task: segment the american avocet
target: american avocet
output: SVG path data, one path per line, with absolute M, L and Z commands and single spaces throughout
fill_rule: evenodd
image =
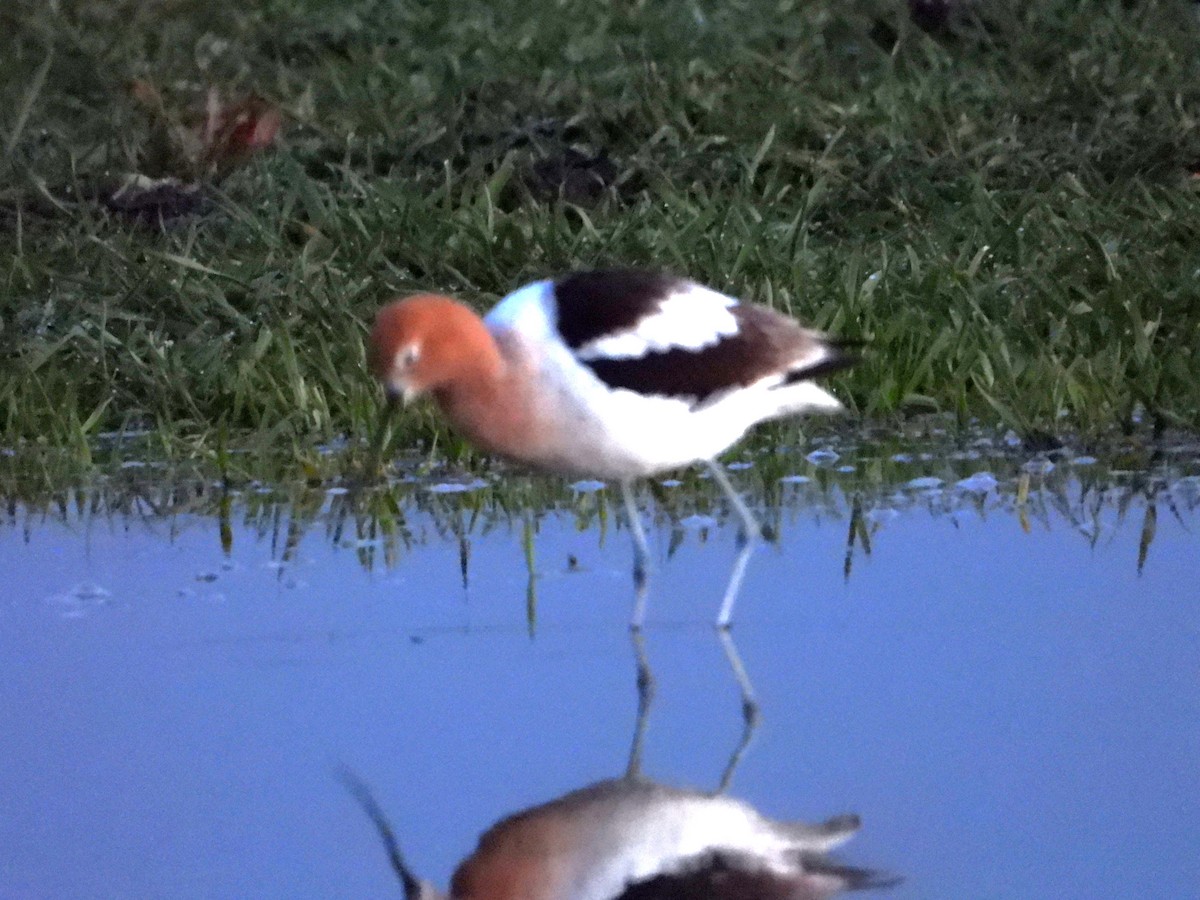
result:
M 650 554 L 630 488 L 631 480 L 699 462 L 705 463 L 741 521 L 740 544 L 744 550 L 759 534 L 758 524 L 715 459 L 757 423 L 806 411 L 841 409 L 839 401 L 813 381 L 854 361 L 836 342 L 765 306 L 748 304 L 685 279 L 636 269 L 577 273 L 529 284 L 508 295 L 483 319 L 464 304 L 444 296 L 423 293 L 387 304 L 378 314 L 369 341 L 369 364 L 390 398 L 407 400 L 429 392 L 453 425 L 477 446 L 541 471 L 618 480 L 635 545 L 635 582 L 643 587 Z M 745 553 L 723 602 L 717 624 L 728 626 Z
M 345 780 L 376 825 L 387 846 L 392 865 L 404 885 L 406 900 L 711 900 L 767 900 L 822 900 L 843 891 L 893 887 L 900 879 L 837 862 L 825 854 L 850 838 L 859 828 L 858 816 L 844 815 L 816 825 L 770 819 L 744 801 L 722 795 L 672 787 L 638 777 L 603 780 L 502 820 L 483 834 L 475 851 L 457 867 L 446 895 L 409 869 L 385 815 L 362 784 L 349 775 Z

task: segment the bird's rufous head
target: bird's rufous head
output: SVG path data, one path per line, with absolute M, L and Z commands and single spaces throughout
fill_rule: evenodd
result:
M 446 386 L 466 370 L 481 338 L 486 332 L 479 317 L 466 306 L 448 297 L 431 294 L 420 294 L 391 302 L 379 311 L 369 337 L 367 358 L 370 372 L 382 384 L 389 399 L 407 402 L 423 394 Z

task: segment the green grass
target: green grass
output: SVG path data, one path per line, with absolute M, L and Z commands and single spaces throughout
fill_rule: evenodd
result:
M 582 266 L 625 264 L 663 266 L 870 344 L 864 362 L 834 385 L 859 413 L 885 423 L 930 410 L 1034 431 L 1100 433 L 1127 426 L 1136 410 L 1157 426 L 1200 427 L 1200 140 L 1200 27 L 1186 2 L 975 2 L 951 33 L 931 36 L 912 25 L 903 2 L 596 3 L 568 0 L 442 3 L 267 0 L 213 14 L 205 1 L 9 0 L 0 22 L 0 429 L 4 446 L 64 448 L 86 460 L 97 432 L 143 427 L 168 455 L 220 455 L 228 445 L 270 447 L 311 458 L 314 445 L 346 435 L 380 437 L 379 396 L 364 372 L 362 340 L 375 308 L 395 293 L 434 287 L 486 306 L 523 281 Z M 256 92 L 283 107 L 289 119 L 281 145 L 211 185 L 211 206 L 164 229 L 128 222 L 94 202 L 97 186 L 123 172 L 170 173 L 161 127 L 129 95 L 134 77 L 155 84 L 175 120 L 201 108 L 210 85 L 230 97 Z M 459 448 L 426 411 L 389 424 L 388 445 Z M 559 182 L 572 167 L 585 186 Z

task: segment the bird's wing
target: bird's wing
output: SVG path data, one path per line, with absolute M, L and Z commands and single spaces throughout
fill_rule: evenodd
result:
M 789 384 L 848 365 L 852 360 L 822 336 L 765 307 L 739 303 L 736 299 L 689 281 L 662 274 L 632 270 L 577 273 L 556 281 L 549 296 L 558 335 L 579 361 L 612 389 L 627 389 L 645 395 L 681 398 L 699 404 L 725 392 L 759 382 Z

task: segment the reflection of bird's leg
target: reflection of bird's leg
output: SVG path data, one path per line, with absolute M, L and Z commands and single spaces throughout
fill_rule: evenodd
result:
M 625 777 L 635 778 L 640 776 L 645 734 L 647 727 L 650 707 L 655 693 L 655 682 L 645 650 L 644 636 L 641 630 L 635 628 L 630 632 L 637 665 L 637 676 L 638 706 L 635 730 Z
M 635 604 L 631 625 L 632 629 L 640 629 L 643 625 L 646 606 L 649 563 L 649 552 L 645 534 L 633 496 L 630 482 L 623 479 L 620 483 L 626 517 L 634 542 L 634 554 L 633 575 L 635 594 Z
M 761 529 L 743 500 L 736 492 L 721 466 L 712 459 L 705 461 L 713 477 L 726 495 L 740 520 L 740 525 L 737 543 L 738 551 L 716 623 L 719 628 L 727 629 L 730 624 L 734 605 L 741 586 L 747 564 L 755 543 L 761 535 Z
M 760 710 L 751 681 L 729 631 L 718 630 L 718 638 L 740 691 L 743 723 L 742 733 L 726 765 L 714 794 L 724 793 L 729 787 L 734 773 L 751 742 L 761 718 Z M 634 733 L 625 775 L 625 779 L 635 779 L 641 776 L 642 757 L 651 708 L 657 688 L 646 651 L 644 632 L 635 628 L 630 632 L 637 668 L 638 707 Z
M 741 738 L 734 750 L 720 780 L 716 793 L 722 793 L 728 788 L 736 768 L 750 743 L 761 718 L 760 710 L 749 677 L 734 643 L 732 636 L 727 629 L 720 629 L 717 634 L 741 692 L 742 710 L 744 725 Z

